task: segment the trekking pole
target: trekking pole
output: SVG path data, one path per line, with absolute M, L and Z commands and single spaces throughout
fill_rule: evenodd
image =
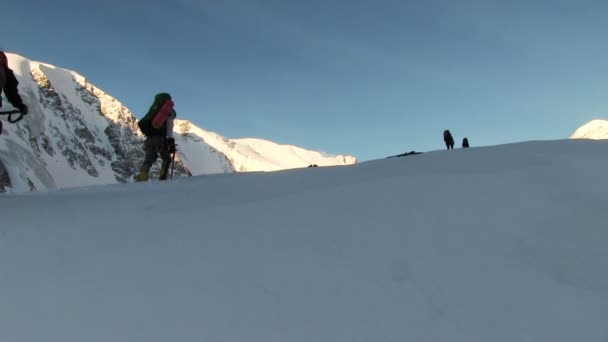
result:
M 17 110 L 11 110 L 7 111 L 0 111 L 0 115 L 7 115 L 8 117 L 8 122 L 13 123 L 15 123 L 23 119 L 24 115 L 21 111 Z M 13 115 L 20 114 L 17 118 L 15 118 L 14 120 Z
M 175 158 L 176 150 L 172 155 L 171 171 L 170 175 L 170 179 L 174 178 L 173 177 L 174 167 L 175 162 Z

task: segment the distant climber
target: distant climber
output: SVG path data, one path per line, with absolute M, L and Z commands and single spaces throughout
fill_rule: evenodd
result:
M 443 135 L 444 141 L 448 150 L 454 148 L 454 140 L 449 130 L 445 130 L 443 133 Z
M 318 167 L 318 165 L 316 164 L 311 164 L 307 167 Z
M 175 141 L 173 137 L 173 127 L 176 114 L 171 96 L 167 93 L 161 93 L 156 95 L 153 103 L 148 112 L 138 123 L 139 128 L 146 137 L 144 145 L 145 159 L 141 166 L 139 175 L 135 178 L 137 182 L 148 181 L 150 168 L 156 161 L 160 153 L 162 161 L 159 178 L 161 180 L 166 180 L 168 175 L 173 156 L 176 152 L 176 148 Z
M 462 142 L 462 148 L 469 148 L 469 143 L 468 138 L 465 137 Z
M 13 71 L 9 68 L 7 57 L 4 52 L 0 51 L 0 109 L 2 106 L 2 92 L 4 92 L 8 101 L 19 111 L 15 114 L 21 114 L 21 116 L 13 120 L 11 116 L 9 116 L 9 122 L 18 122 L 24 115 L 28 113 L 28 107 L 23 102 L 18 92 L 18 82 Z M 2 132 L 2 123 L 0 120 L 0 135 Z

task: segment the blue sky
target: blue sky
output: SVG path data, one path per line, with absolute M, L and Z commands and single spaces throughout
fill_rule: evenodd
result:
M 560 139 L 569 137 L 577 127 L 595 118 L 608 116 L 608 3 L 604 1 L 535 1 L 363 0 L 327 0 L 117 1 L 90 2 L 69 0 L 43 1 L 20 0 L 2 3 L 3 23 L 1 47 L 5 50 L 77 71 L 124 103 L 141 118 L 157 92 L 166 91 L 173 95 L 179 116 L 230 138 L 257 137 L 337 154 L 351 154 L 364 161 L 413 150 L 426 151 L 443 148 L 442 131 L 450 128 L 458 144 L 466 135 L 473 147 L 528 140 Z

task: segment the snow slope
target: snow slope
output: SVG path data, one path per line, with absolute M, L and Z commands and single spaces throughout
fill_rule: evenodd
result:
M 578 129 L 575 132 L 571 137 L 571 139 L 594 139 L 592 140 L 608 139 L 608 121 L 599 119 L 597 119 L 589 122 Z
M 136 125 L 137 120 L 131 111 L 114 98 L 92 84 L 80 74 L 48 64 L 32 61 L 16 54 L 7 54 L 10 66 L 18 77 L 21 96 L 30 110 L 24 120 L 16 124 L 5 123 L 3 133 L 0 137 L 0 191 L 25 192 L 39 190 L 49 190 L 92 185 L 131 182 L 143 160 L 143 138 Z M 329 165 L 351 164 L 356 162 L 355 158 L 347 156 L 331 156 L 294 147 L 287 148 L 267 141 L 263 150 L 244 147 L 239 143 L 199 128 L 187 121 L 181 121 L 176 128 L 178 147 L 176 177 L 239 171 L 271 171 L 288 168 L 305 167 L 310 164 Z M 6 100 L 7 106 L 3 109 L 11 109 Z
M 565 140 L 433 152 L 404 158 L 392 158 L 350 166 L 182 178 L 171 182 L 90 187 L 46 193 L 0 196 L 1 220 L 0 243 L 0 341 L 120 342 L 211 341 L 240 342 L 467 341 L 570 341 L 603 342 L 608 340 L 608 267 L 607 193 L 608 143 L 583 140 Z

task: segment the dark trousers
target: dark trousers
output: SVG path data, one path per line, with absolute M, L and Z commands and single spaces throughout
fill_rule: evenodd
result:
M 160 136 L 151 136 L 146 139 L 144 145 L 145 159 L 141 167 L 140 171 L 149 172 L 151 167 L 157 160 L 159 153 L 162 160 L 162 164 L 160 174 L 160 179 L 166 179 L 167 172 L 171 161 L 171 156 L 168 151 L 165 141 L 165 138 Z

